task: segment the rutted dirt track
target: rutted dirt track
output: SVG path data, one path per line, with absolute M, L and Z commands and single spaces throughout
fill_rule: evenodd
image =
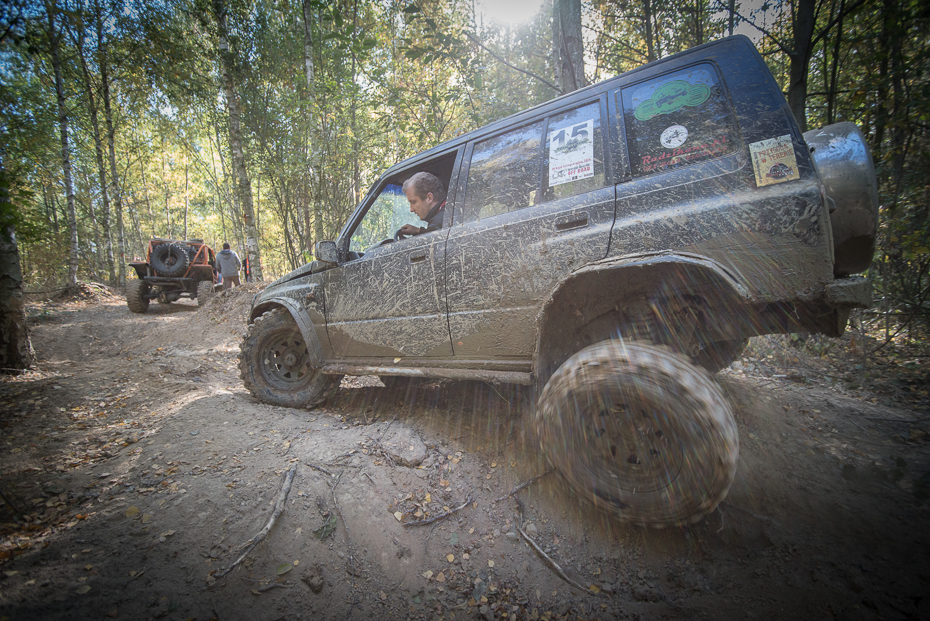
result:
M 717 376 L 736 410 L 741 440 L 738 477 L 720 509 L 693 527 L 655 530 L 617 524 L 573 495 L 557 475 L 547 475 L 512 497 L 495 501 L 546 469 L 521 425 L 531 398 L 529 391 L 470 382 L 432 382 L 388 390 L 374 377 L 345 379 L 335 399 L 311 411 L 258 404 L 241 386 L 235 362 L 253 288 L 250 284 L 199 309 L 188 300 L 134 316 L 119 298 L 37 307 L 32 336 L 41 369 L 0 383 L 0 536 L 0 619 L 474 619 L 930 619 L 930 450 L 926 410 L 819 382 L 794 383 L 746 360 Z M 296 464 L 296 475 L 283 512 L 265 539 L 229 574 L 215 578 L 242 554 L 242 546 L 268 523 L 288 470 Z M 517 524 L 585 591 L 571 586 L 522 539 Z M 446 520 L 408 528 L 401 523 L 425 519 L 465 506 Z

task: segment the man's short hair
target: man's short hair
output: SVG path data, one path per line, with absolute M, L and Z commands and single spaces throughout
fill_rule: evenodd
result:
M 412 188 L 416 196 L 425 201 L 428 193 L 432 193 L 434 198 L 438 203 L 442 203 L 446 197 L 445 190 L 441 181 L 437 176 L 431 173 L 422 171 L 416 173 L 406 180 L 402 187 L 404 192 Z
M 226 241 L 223 245 L 223 249 L 229 249 L 231 248 L 229 243 L 227 242 Z

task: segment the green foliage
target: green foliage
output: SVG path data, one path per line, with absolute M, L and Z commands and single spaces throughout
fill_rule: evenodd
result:
M 35 243 L 41 241 L 45 231 L 41 221 L 35 209 L 33 193 L 28 187 L 18 182 L 10 172 L 0 167 L 0 231 L 6 232 L 11 227 L 15 230 L 18 242 L 23 243 Z
M 551 1 L 530 21 L 506 28 L 489 22 L 471 4 L 450 0 L 379 2 L 372 0 L 230 0 L 226 3 L 233 74 L 242 110 L 243 148 L 254 198 L 266 277 L 281 275 L 308 259 L 314 241 L 334 238 L 359 200 L 387 167 L 447 139 L 554 97 Z M 221 95 L 218 41 L 211 0 L 170 0 L 158 3 L 124 0 L 106 4 L 99 33 L 92 1 L 69 2 L 65 26 L 83 34 L 98 114 L 102 117 L 102 67 L 108 65 L 127 258 L 142 256 L 151 235 L 182 237 L 186 211 L 188 236 L 245 248 L 244 218 L 236 197 L 226 103 Z M 930 12 L 920 0 L 826 0 L 818 2 L 808 69 L 807 119 L 811 128 L 847 119 L 856 122 L 868 135 L 879 175 L 882 210 L 878 261 L 870 272 L 887 312 L 925 320 L 930 256 L 930 197 L 925 180 L 930 164 L 930 44 L 926 36 Z M 13 202 L 2 211 L 3 222 L 15 223 L 24 250 L 25 272 L 33 279 L 59 278 L 66 261 L 67 227 L 59 129 L 44 4 L 28 12 L 8 12 L 17 22 L 0 44 L 0 152 Z M 727 34 L 728 3 L 721 0 L 597 0 L 583 5 L 587 79 L 594 82 Z M 59 39 L 69 119 L 82 276 L 99 274 L 100 190 L 88 111 L 73 39 Z M 778 81 L 787 91 L 796 14 L 804 0 L 773 0 L 762 3 L 736 2 L 736 27 L 753 35 Z M 755 21 L 766 32 L 751 30 L 745 20 Z

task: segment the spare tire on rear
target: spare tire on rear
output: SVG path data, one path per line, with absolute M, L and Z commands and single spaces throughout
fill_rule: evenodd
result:
M 151 265 L 159 275 L 168 277 L 180 275 L 187 269 L 190 264 L 190 257 L 187 251 L 187 247 L 180 244 L 172 243 L 158 245 L 151 251 L 150 262 Z
M 878 227 L 878 193 L 877 178 L 867 140 L 858 127 L 852 122 L 842 122 L 816 130 L 805 132 L 804 137 L 811 151 L 811 155 L 828 197 L 833 200 L 835 207 L 830 216 L 834 246 L 834 275 L 839 278 L 863 272 L 871 265 L 875 251 Z

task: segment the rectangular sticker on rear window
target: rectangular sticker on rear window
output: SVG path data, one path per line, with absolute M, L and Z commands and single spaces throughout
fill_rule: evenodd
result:
M 790 135 L 785 135 L 749 144 L 750 151 L 757 187 L 762 187 L 768 185 L 799 179 L 798 169 L 793 144 Z

